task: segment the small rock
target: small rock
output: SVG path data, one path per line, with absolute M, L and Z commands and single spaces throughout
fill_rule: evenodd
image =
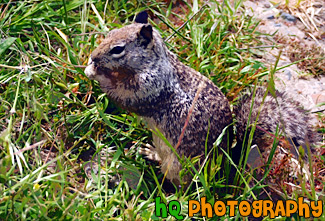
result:
M 287 77 L 288 80 L 290 81 L 292 77 L 291 71 L 287 69 L 284 71 L 284 72 Z
M 277 27 L 281 27 L 281 24 L 279 23 L 275 23 L 274 26 Z
M 325 94 L 319 93 L 321 94 L 312 94 L 311 96 L 315 104 L 317 104 L 324 103 L 325 101 Z
M 291 22 L 296 23 L 297 19 L 296 17 L 290 14 L 283 12 L 282 11 L 281 16 L 282 18 L 286 20 Z
M 264 4 L 265 9 L 266 8 L 270 8 L 271 7 L 270 4 Z
M 271 15 L 266 18 L 270 20 L 272 19 L 275 19 L 275 16 L 273 15 Z
M 309 87 L 308 88 L 308 84 L 307 82 L 309 81 L 303 80 L 297 82 L 295 86 L 297 90 L 301 93 L 303 91 L 307 91 Z
M 262 163 L 263 161 L 257 146 L 256 144 L 251 147 L 247 161 L 247 164 L 253 169 L 257 168 L 262 166 Z

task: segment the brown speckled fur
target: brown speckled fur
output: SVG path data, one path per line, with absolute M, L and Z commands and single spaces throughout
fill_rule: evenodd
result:
M 176 146 L 195 96 L 198 90 L 201 90 L 198 98 L 194 105 L 194 109 L 191 116 L 183 138 L 176 152 L 181 156 L 192 157 L 200 155 L 204 157 L 205 145 L 208 132 L 207 146 L 209 150 L 224 128 L 233 122 L 228 100 L 218 87 L 207 78 L 196 71 L 180 62 L 175 55 L 168 50 L 158 32 L 145 19 L 138 18 L 135 23 L 126 26 L 109 32 L 106 38 L 93 52 L 85 72 L 89 78 L 97 80 L 100 84 L 102 90 L 106 92 L 110 98 L 123 108 L 129 111 L 134 112 L 143 117 L 148 122 L 148 126 L 153 130 L 159 129 L 161 133 L 165 136 L 171 145 Z M 174 154 L 170 149 L 161 139 L 154 135 L 153 141 L 157 154 L 157 158 L 161 161 L 162 173 L 167 171 L 167 177 L 176 184 L 180 184 L 179 173 L 181 166 Z M 297 118 L 283 125 L 291 129 L 292 125 L 296 128 L 299 136 L 298 141 L 301 142 L 310 133 L 306 126 L 297 127 L 304 117 L 304 113 L 288 107 L 285 119 Z M 244 98 L 241 111 L 237 109 L 239 125 L 239 137 L 242 138 L 246 126 L 245 121 L 248 115 L 247 110 L 248 105 L 247 98 Z M 273 105 L 263 109 L 263 114 L 260 118 L 261 126 L 274 133 L 276 125 L 269 125 L 268 113 L 274 109 L 275 103 L 267 99 L 266 105 Z M 230 137 L 224 136 L 220 147 L 227 148 L 227 141 L 232 141 L 231 128 L 229 131 Z M 286 106 L 286 100 L 280 100 Z M 277 110 L 276 115 L 280 114 L 281 110 Z M 295 134 L 288 133 L 291 137 Z M 300 116 L 290 116 L 296 114 Z

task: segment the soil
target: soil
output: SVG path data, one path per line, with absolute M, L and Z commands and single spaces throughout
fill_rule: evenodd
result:
M 280 1 L 279 4 L 274 6 L 269 0 L 261 0 L 257 1 L 246 1 L 243 3 L 247 13 L 252 16 L 261 20 L 260 24 L 257 29 L 263 33 L 274 35 L 273 37 L 265 35 L 265 44 L 269 46 L 271 41 L 279 47 L 265 49 L 265 53 L 261 60 L 268 65 L 274 65 L 281 50 L 282 52 L 279 62 L 278 67 L 284 66 L 292 63 L 294 60 L 293 56 L 300 52 L 302 56 L 298 58 L 311 57 L 318 58 L 325 57 L 325 1 L 318 2 L 314 1 L 306 1 L 310 3 L 308 6 L 293 7 L 292 5 L 286 6 L 282 3 L 285 1 Z M 292 97 L 297 100 L 308 110 L 313 112 L 324 111 L 324 107 L 317 105 L 325 102 L 325 59 L 321 60 L 315 60 L 316 62 L 297 64 L 292 65 L 276 72 L 276 86 L 278 90 L 284 90 Z M 313 11 L 318 13 L 313 16 L 313 22 L 316 26 L 308 25 L 306 21 L 311 20 L 302 16 L 300 11 Z M 312 68 L 318 62 L 322 62 L 320 67 Z

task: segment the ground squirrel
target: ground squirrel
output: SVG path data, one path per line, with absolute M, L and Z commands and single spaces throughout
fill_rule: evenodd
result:
M 176 56 L 168 50 L 160 34 L 148 22 L 148 16 L 146 12 L 142 12 L 137 15 L 134 23 L 118 29 L 110 31 L 104 41 L 93 51 L 85 72 L 88 77 L 98 81 L 103 91 L 122 108 L 135 113 L 144 118 L 152 130 L 159 130 L 176 150 L 179 155 L 187 157 L 204 156 L 206 145 L 209 151 L 218 137 L 226 127 L 228 130 L 219 146 L 223 148 L 231 146 L 233 131 L 231 127 L 233 120 L 229 103 L 225 96 L 217 86 L 205 76 L 180 62 Z M 292 103 L 280 98 L 279 106 L 270 94 L 265 100 L 259 119 L 263 128 L 270 133 L 274 133 L 277 125 L 281 125 L 280 114 L 284 109 L 283 118 L 286 134 L 294 139 L 299 145 L 305 142 L 305 138 L 309 136 L 311 131 L 307 123 L 309 119 L 305 112 L 299 111 Z M 167 172 L 167 178 L 176 184 L 180 184 L 179 172 L 182 166 L 173 152 L 157 135 L 152 135 L 157 158 L 161 161 L 162 173 Z M 238 138 L 243 139 L 250 108 L 251 96 L 244 96 L 235 112 L 238 117 Z M 252 120 L 256 118 L 258 108 L 261 102 L 262 92 L 258 89 L 256 107 L 253 111 Z M 265 132 L 260 131 L 255 134 L 260 138 L 265 137 Z

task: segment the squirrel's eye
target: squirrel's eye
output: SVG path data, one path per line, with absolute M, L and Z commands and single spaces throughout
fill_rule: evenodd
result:
M 95 58 L 90 60 L 92 61 L 90 62 L 94 63 L 94 65 L 96 68 L 99 64 L 100 60 L 99 58 Z
M 110 50 L 110 53 L 113 54 L 120 54 L 124 51 L 125 47 L 126 46 L 116 46 Z

